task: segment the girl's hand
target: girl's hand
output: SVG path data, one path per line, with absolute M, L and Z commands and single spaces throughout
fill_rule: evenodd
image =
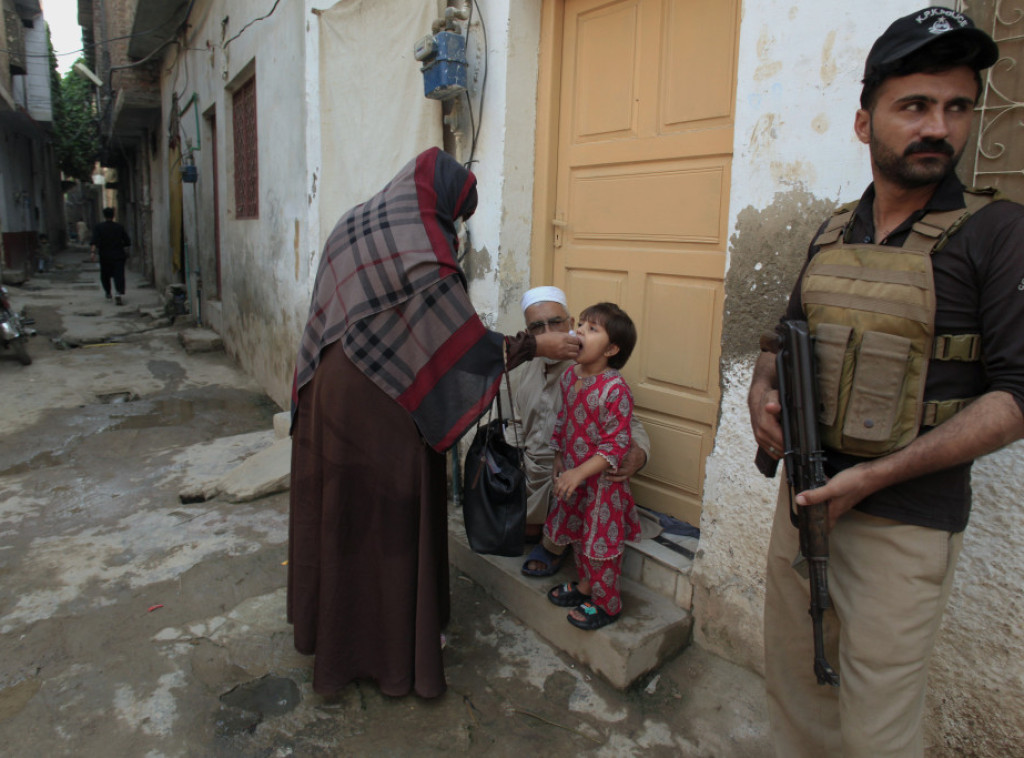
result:
M 560 475 L 565 471 L 564 461 L 561 453 L 556 453 L 553 463 L 552 469 L 553 475 L 553 479 L 557 480 Z
M 563 472 L 556 478 L 554 486 L 555 493 L 557 497 L 563 500 L 567 500 L 572 494 L 582 483 L 583 479 L 578 474 L 578 469 L 573 469 Z

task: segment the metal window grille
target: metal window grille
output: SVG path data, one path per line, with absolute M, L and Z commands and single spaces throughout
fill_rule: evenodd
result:
M 985 73 L 982 92 L 976 109 L 980 114 L 976 138 L 973 170 L 970 175 L 971 184 L 980 185 L 994 185 L 1017 201 L 1024 200 L 1024 117 L 1024 77 L 1018 64 L 1024 57 L 1024 13 L 1016 0 L 997 0 L 970 11 L 978 25 L 986 29 L 999 45 L 1001 60 Z
M 234 146 L 234 179 L 236 218 L 243 219 L 257 218 L 259 213 L 258 194 L 258 154 L 256 92 L 256 81 L 254 76 L 233 94 L 232 102 L 233 106 L 232 111 Z

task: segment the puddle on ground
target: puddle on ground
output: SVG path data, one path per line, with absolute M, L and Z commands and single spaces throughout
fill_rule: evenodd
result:
M 223 423 L 226 435 L 234 432 L 227 432 L 228 420 L 240 420 L 252 417 L 254 413 L 267 413 L 268 420 L 278 409 L 270 398 L 254 398 L 252 394 L 230 390 L 222 391 L 208 389 L 200 396 L 190 392 L 188 398 L 174 397 L 154 400 L 142 399 L 130 392 L 111 393 L 122 397 L 104 402 L 124 406 L 112 411 L 110 430 L 141 429 L 186 425 L 196 419 L 205 419 L 213 423 Z
M 185 379 L 187 375 L 185 368 L 179 363 L 175 361 L 161 360 L 148 360 L 147 367 L 153 377 L 164 382 L 167 390 L 172 391 L 177 390 Z
M 137 400 L 138 396 L 134 393 L 130 391 L 119 391 L 97 395 L 97 399 L 102 403 L 107 404 L 118 404 L 125 403 Z
M 45 451 L 7 468 L 0 470 L 0 476 L 7 476 L 24 473 L 33 470 L 52 467 L 58 465 L 62 462 L 62 458 L 49 451 Z
M 215 720 L 215 733 L 221 738 L 231 738 L 243 735 L 252 735 L 262 721 L 262 715 L 249 712 L 241 712 L 230 709 L 223 708 Z
M 183 425 L 195 417 L 195 409 L 193 401 L 182 399 L 167 399 L 165 400 L 148 401 L 144 404 L 153 409 L 149 412 L 124 417 L 108 428 L 112 430 L 139 429 L 146 429 L 154 427 Z
M 241 684 L 221 695 L 219 699 L 226 706 L 266 716 L 276 716 L 291 712 L 301 701 L 301 695 L 297 684 L 289 678 L 272 676 L 268 674 L 258 679 Z

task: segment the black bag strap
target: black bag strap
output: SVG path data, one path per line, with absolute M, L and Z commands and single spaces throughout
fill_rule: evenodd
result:
M 522 470 L 524 466 L 522 451 L 522 446 L 520 443 L 518 431 L 519 427 L 515 419 L 515 415 L 514 398 L 512 393 L 509 372 L 507 368 L 503 368 L 504 377 L 510 406 L 510 422 L 514 428 L 515 446 L 518 452 L 518 457 L 519 466 Z M 499 414 L 499 418 L 502 418 L 502 413 L 500 399 L 500 389 L 497 395 Z
M 515 422 L 514 401 L 511 389 L 509 371 L 503 367 L 503 372 L 510 405 L 511 414 L 508 420 L 513 425 L 517 451 L 519 451 L 518 460 L 520 469 L 524 468 L 522 449 L 519 438 L 518 427 Z M 494 407 L 494 402 L 488 408 L 487 412 L 478 419 L 477 428 L 479 430 L 482 422 L 485 428 L 485 444 L 489 443 L 491 435 L 491 418 Z M 502 422 L 502 428 L 506 420 L 503 411 L 501 400 L 500 387 L 494 398 L 498 409 L 498 420 Z M 485 415 L 487 421 L 483 421 Z
M 512 413 L 510 420 L 514 428 L 515 440 L 516 459 L 518 468 L 525 474 L 525 462 L 522 447 L 519 440 L 518 427 L 514 419 L 514 400 L 511 390 L 511 386 L 508 369 L 502 367 Z M 488 408 L 487 412 L 481 416 L 477 423 L 477 431 L 478 433 L 485 415 L 487 419 L 483 424 L 485 432 L 484 443 L 484 451 L 490 444 L 492 430 L 491 417 L 494 407 L 494 402 Z M 498 407 L 498 420 L 504 425 L 504 418 L 499 389 L 495 396 L 495 401 Z M 482 470 L 482 466 L 476 470 L 475 478 L 469 488 L 476 488 Z

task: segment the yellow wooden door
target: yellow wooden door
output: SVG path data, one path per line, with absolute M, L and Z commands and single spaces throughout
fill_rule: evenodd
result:
M 554 282 L 566 290 L 574 315 L 596 301 L 618 302 L 635 321 L 639 334 L 638 346 L 623 372 L 633 390 L 637 411 L 652 440 L 652 461 L 632 485 L 639 504 L 699 524 L 705 460 L 712 447 L 720 400 L 719 369 L 733 127 L 738 0 L 566 0 L 560 26 L 561 45 L 552 100 L 558 115 L 551 118 L 555 177 L 546 211 L 551 213 L 549 234 Z

